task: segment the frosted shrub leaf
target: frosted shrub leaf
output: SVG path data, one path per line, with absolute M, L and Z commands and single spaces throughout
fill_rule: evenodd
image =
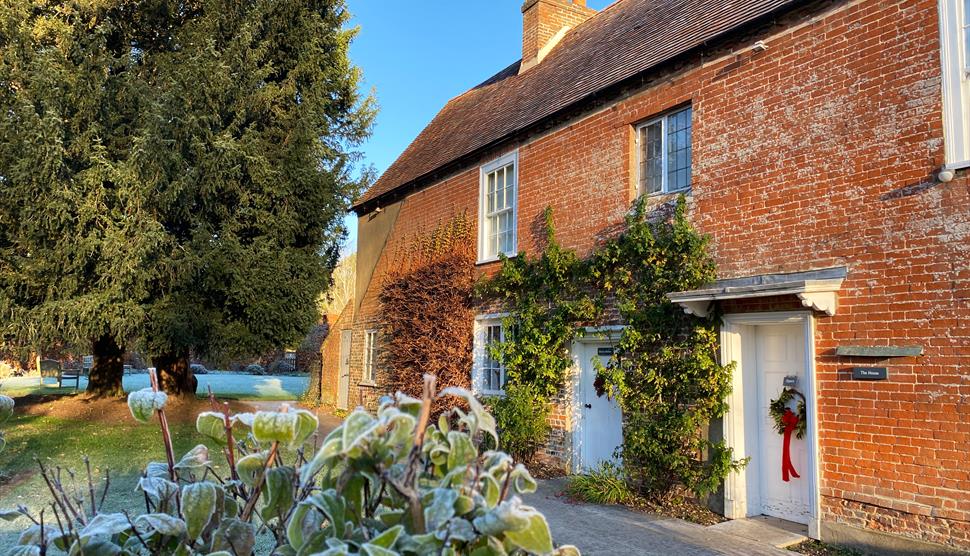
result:
M 268 456 L 268 452 L 262 452 L 251 454 L 244 457 L 239 460 L 236 465 L 237 472 L 242 482 L 249 486 L 254 486 L 265 465 Z
M 7 421 L 13 414 L 15 405 L 15 401 L 11 397 L 3 395 L 0 395 L 0 423 Z
M 155 411 L 164 407 L 167 401 L 167 396 L 163 391 L 155 392 L 150 388 L 146 388 L 137 391 L 131 392 L 128 397 L 128 405 L 132 415 L 137 421 L 144 423 L 148 423 Z
M 295 447 L 301 445 L 315 433 L 319 425 L 319 421 L 316 415 L 309 411 L 301 409 L 294 412 L 297 415 L 295 437 L 292 446 Z
M 507 532 L 522 529 L 529 525 L 530 514 L 517 498 L 502 502 L 496 507 L 473 521 L 475 528 L 487 535 L 500 536 Z
M 146 476 L 151 477 L 168 478 L 169 476 L 168 464 L 163 462 L 151 462 L 147 464 L 145 472 Z
M 330 460 L 342 451 L 342 437 L 338 435 L 330 435 L 324 442 L 323 446 L 314 456 L 309 463 L 303 466 L 301 470 L 301 484 L 306 484 L 321 470 L 327 465 Z
M 424 517 L 427 529 L 430 531 L 437 529 L 444 524 L 455 515 L 454 505 L 459 495 L 457 491 L 449 489 L 439 488 L 434 490 L 431 504 L 424 511 Z
M 196 421 L 196 427 L 199 433 L 213 440 L 221 445 L 225 445 L 227 442 L 225 427 L 225 415 L 217 412 L 203 412 L 198 415 Z
M 81 530 L 80 535 L 81 539 L 98 536 L 109 537 L 127 530 L 131 527 L 126 516 L 120 513 L 113 513 L 111 514 L 100 514 L 96 515 L 85 528 Z
M 212 549 L 214 552 L 225 551 L 238 556 L 249 556 L 253 554 L 253 549 L 255 542 L 255 532 L 252 525 L 237 519 L 228 519 L 223 521 L 221 525 L 213 535 Z
M 195 540 L 203 531 L 215 512 L 217 500 L 217 486 L 209 482 L 198 482 L 189 484 L 183 487 L 181 495 L 181 513 L 186 525 L 188 537 Z
M 464 389 L 455 387 L 450 387 L 443 390 L 438 397 L 442 397 L 450 395 L 459 397 L 465 400 L 469 404 L 470 412 L 462 418 L 462 422 L 468 427 L 472 436 L 475 436 L 479 431 L 490 434 L 497 443 L 498 437 L 496 430 L 496 422 L 494 418 L 475 397 L 472 393 Z
M 343 453 L 351 457 L 358 457 L 363 451 L 368 438 L 375 432 L 380 423 L 371 416 L 371 415 L 362 409 L 358 409 L 353 412 L 345 421 L 343 428 L 342 441 L 343 439 Z
M 512 530 L 507 532 L 505 536 L 512 544 L 530 553 L 537 554 L 546 554 L 552 552 L 553 546 L 550 531 L 546 519 L 538 512 L 530 508 L 527 526 L 521 529 Z
M 20 518 L 24 514 L 18 509 L 0 509 L 0 519 L 7 521 L 13 521 Z
M 209 462 L 209 455 L 208 448 L 204 445 L 199 444 L 184 455 L 180 461 L 175 464 L 175 470 L 184 470 L 192 472 L 197 472 L 204 468 Z
M 261 411 L 256 413 L 253 422 L 252 429 L 253 435 L 258 442 L 279 442 L 287 445 L 293 442 L 296 437 L 298 417 L 295 412 L 269 412 Z
M 168 514 L 158 513 L 151 513 L 138 516 L 135 521 L 135 525 L 141 529 L 148 531 L 154 531 L 162 535 L 180 537 L 186 533 L 186 524 L 180 519 Z
M 148 495 L 150 501 L 159 509 L 174 507 L 174 498 L 178 490 L 178 486 L 174 483 L 164 478 L 151 476 L 141 478 L 138 484 L 138 488 Z
M 269 470 L 266 477 L 266 498 L 265 505 L 261 511 L 261 515 L 264 521 L 268 521 L 274 518 L 285 518 L 289 512 L 294 502 L 293 486 L 295 481 L 295 471 L 290 467 L 276 467 Z
M 511 473 L 511 479 L 513 480 L 516 491 L 521 494 L 525 494 L 535 492 L 537 488 L 537 484 L 525 466 L 518 463 Z

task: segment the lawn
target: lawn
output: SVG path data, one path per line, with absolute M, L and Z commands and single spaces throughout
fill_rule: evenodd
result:
M 201 397 L 206 397 L 210 388 L 217 397 L 226 399 L 243 400 L 278 401 L 298 399 L 306 389 L 308 381 L 307 375 L 297 376 L 263 376 L 244 374 L 219 372 L 197 376 L 199 383 L 197 394 Z M 70 394 L 75 392 L 73 385 L 58 389 L 53 379 L 47 379 L 46 384 L 41 385 L 37 376 L 7 378 L 0 382 L 0 393 L 16 398 L 31 395 Z M 135 373 L 124 376 L 123 385 L 126 392 L 149 387 L 148 373 Z M 87 377 L 82 377 L 80 384 L 81 392 L 87 387 Z
M 106 511 L 135 510 L 144 509 L 144 499 L 136 489 L 139 474 L 149 461 L 165 461 L 164 449 L 157 423 L 143 425 L 136 422 L 130 415 L 124 400 L 90 400 L 80 396 L 18 398 L 16 415 L 4 425 L 8 445 L 0 455 L 0 508 L 7 509 L 23 504 L 36 513 L 49 501 L 49 494 L 40 473 L 35 457 L 49 465 L 79 471 L 84 469 L 84 455 L 89 456 L 99 496 L 102 488 L 105 469 L 110 469 L 110 488 L 106 503 Z M 225 463 L 217 447 L 207 442 L 195 431 L 194 420 L 198 412 L 211 409 L 207 400 L 173 400 L 167 408 L 177 459 L 197 444 L 208 444 L 213 465 L 221 474 L 226 472 Z M 27 526 L 26 519 L 11 523 L 0 521 L 0 554 L 16 542 L 18 532 Z M 253 406 L 240 402 L 230 402 L 234 412 L 253 411 Z M 84 475 L 78 474 L 79 485 L 86 491 L 86 482 L 80 482 Z M 332 426 L 334 421 L 325 419 L 326 426 Z M 268 553 L 271 545 L 260 551 Z

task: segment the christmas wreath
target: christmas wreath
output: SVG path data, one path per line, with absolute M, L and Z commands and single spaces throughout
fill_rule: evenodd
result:
M 799 398 L 797 406 L 797 414 L 798 420 L 795 429 L 796 438 L 801 439 L 805 435 L 807 419 L 805 396 L 793 388 L 785 388 L 777 399 L 770 401 L 769 411 L 774 422 L 776 431 L 780 434 L 784 434 L 786 427 L 784 417 L 786 410 L 789 410 L 789 405 L 796 396 Z

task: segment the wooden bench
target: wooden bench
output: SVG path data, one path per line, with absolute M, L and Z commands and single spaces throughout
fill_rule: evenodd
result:
M 63 369 L 61 363 L 56 360 L 41 360 L 40 365 L 41 383 L 43 386 L 45 378 L 57 378 L 58 388 L 63 387 L 64 381 L 74 381 L 75 390 L 79 389 L 80 370 Z

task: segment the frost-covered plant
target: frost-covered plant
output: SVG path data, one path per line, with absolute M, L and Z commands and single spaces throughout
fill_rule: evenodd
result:
M 257 375 L 265 375 L 265 369 L 262 365 L 255 363 L 246 366 L 244 371 L 246 374 Z
M 293 364 L 285 360 L 276 360 L 267 369 L 267 373 L 271 375 L 282 375 L 295 373 L 296 369 Z
M 198 415 L 197 431 L 222 445 L 231 475 L 222 478 L 212 467 L 206 446 L 195 447 L 178 462 L 150 463 L 138 485 L 145 495 L 147 512 L 139 514 L 101 512 L 89 475 L 87 501 L 60 483 L 60 474 L 41 467 L 54 499 L 47 515 L 34 516 L 25 508 L 0 513 L 0 518 L 28 517 L 33 523 L 21 536 L 14 554 L 42 554 L 50 544 L 72 554 L 158 554 L 242 556 L 252 555 L 257 533 L 267 529 L 275 539 L 274 555 L 365 555 L 370 556 L 464 554 L 477 556 L 523 554 L 579 555 L 573 546 L 554 548 L 546 520 L 538 511 L 523 504 L 517 495 L 535 490 L 536 484 L 525 468 L 500 451 L 479 452 L 476 446 L 483 435 L 495 436 L 495 421 L 466 390 L 446 389 L 436 396 L 433 377 L 426 377 L 423 400 L 400 394 L 383 400 L 375 416 L 359 408 L 323 440 L 322 447 L 307 460 L 301 448 L 317 429 L 317 419 L 311 412 L 283 407 L 280 411 L 236 414 L 212 411 Z M 139 420 L 155 411 L 162 426 L 167 453 L 172 454 L 164 412 L 165 400 L 163 393 L 148 389 L 128 397 L 132 413 Z M 429 425 L 432 400 L 449 395 L 463 398 L 470 411 L 454 408 Z M 297 453 L 284 462 L 280 449 L 284 446 Z
M 13 415 L 15 404 L 14 400 L 10 397 L 4 395 L 0 395 L 0 424 L 2 424 L 9 420 Z M 0 453 L 5 448 L 6 442 L 3 431 L 0 429 Z

